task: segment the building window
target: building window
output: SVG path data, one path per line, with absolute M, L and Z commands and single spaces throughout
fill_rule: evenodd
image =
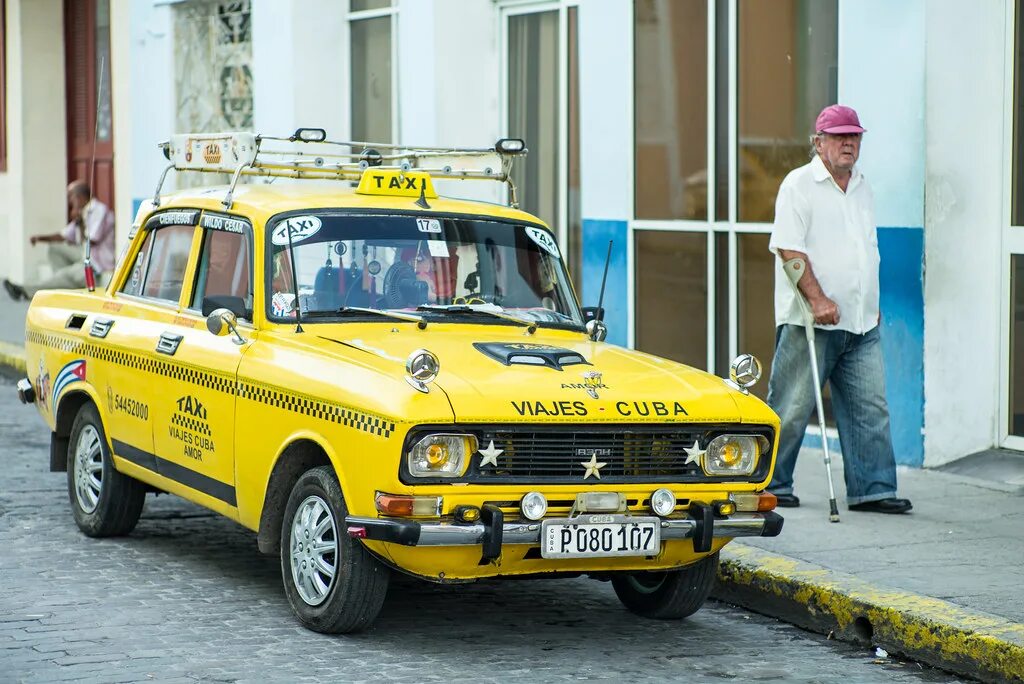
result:
M 397 111 L 394 105 L 396 83 L 392 73 L 395 60 L 393 40 L 397 15 L 390 0 L 350 0 L 350 17 L 351 139 L 358 141 L 369 141 L 383 143 L 393 142 Z
M 7 131 L 6 126 L 7 122 L 6 111 L 6 23 L 5 0 L 0 0 L 0 173 L 7 170 L 7 146 L 6 139 Z
M 634 0 L 634 219 L 631 224 L 634 237 L 635 347 L 720 373 L 727 372 L 730 360 L 739 352 L 755 353 L 768 372 L 774 349 L 774 261 L 767 248 L 777 190 L 786 173 L 809 161 L 809 138 L 817 112 L 837 97 L 838 0 Z M 668 301 L 659 308 L 641 300 L 651 292 L 651 283 L 676 281 L 685 267 L 687 287 L 705 297 L 686 304 L 685 325 L 658 322 L 681 315 Z M 649 247 L 674 232 L 700 237 L 678 260 Z M 768 383 L 762 382 L 754 391 L 764 396 Z M 696 259 L 698 249 L 708 252 Z
M 551 227 L 565 249 L 566 261 L 578 294 L 582 294 L 582 221 L 580 205 L 578 11 L 573 0 L 565 0 L 552 6 L 546 3 L 541 10 L 532 8 L 528 4 L 509 8 L 504 14 L 507 68 L 506 113 L 506 135 L 524 139 L 531 153 L 515 163 L 512 174 L 521 208 L 539 217 Z
M 177 131 L 194 131 L 251 130 L 253 125 L 253 93 L 251 15 L 250 0 L 213 1 L 209 0 L 191 0 L 174 6 L 175 56 L 175 79 L 177 99 Z

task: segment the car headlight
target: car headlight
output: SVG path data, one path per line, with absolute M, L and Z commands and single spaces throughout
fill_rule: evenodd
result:
M 712 440 L 708 445 L 702 464 L 705 474 L 717 476 L 730 475 L 750 475 L 756 467 L 760 453 L 761 445 L 757 436 L 745 435 L 720 435 Z
M 434 434 L 423 437 L 415 444 L 408 455 L 408 467 L 410 474 L 416 477 L 443 477 L 452 478 L 464 475 L 470 456 L 478 449 L 477 440 L 473 435 L 455 434 Z

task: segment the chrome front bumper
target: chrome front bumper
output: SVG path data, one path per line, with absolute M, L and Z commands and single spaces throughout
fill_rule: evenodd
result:
M 503 523 L 500 509 L 485 507 L 482 521 L 472 524 L 421 522 L 406 519 L 347 516 L 346 522 L 350 536 L 411 546 L 461 546 L 482 545 L 485 559 L 499 557 L 501 545 L 524 544 L 538 546 L 540 542 L 541 522 L 528 522 Z M 690 510 L 690 518 L 661 520 L 661 540 L 692 539 L 696 553 L 710 551 L 712 539 L 758 536 L 770 537 L 779 535 L 783 525 L 783 518 L 775 512 L 739 514 L 717 519 L 709 506 L 694 503 Z

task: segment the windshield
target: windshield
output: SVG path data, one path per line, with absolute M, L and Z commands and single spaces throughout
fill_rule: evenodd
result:
M 303 319 L 319 321 L 335 318 L 375 318 L 363 309 L 416 312 L 430 319 L 471 320 L 475 322 L 503 322 L 486 312 L 503 312 L 522 320 L 550 326 L 578 328 L 584 325 L 552 233 L 538 226 L 489 220 L 415 215 L 348 215 L 314 212 L 269 223 L 271 269 L 269 279 L 268 314 L 273 321 L 295 319 L 295 285 Z M 295 269 L 287 245 L 290 231 Z

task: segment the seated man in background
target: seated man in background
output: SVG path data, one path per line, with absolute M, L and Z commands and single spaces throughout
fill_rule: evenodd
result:
M 77 179 L 68 186 L 67 193 L 71 219 L 64 232 L 30 237 L 30 244 L 34 246 L 39 242 L 48 243 L 48 258 L 53 270 L 51 277 L 38 282 L 19 285 L 4 279 L 3 284 L 6 291 L 14 300 L 29 299 L 40 289 L 85 288 L 86 282 L 83 262 L 84 256 L 84 238 L 86 234 L 91 244 L 91 261 L 93 269 L 99 277 L 96 282 L 102 282 L 113 271 L 115 258 L 114 245 L 114 217 L 112 212 L 105 204 L 91 197 L 91 191 L 88 184 Z

